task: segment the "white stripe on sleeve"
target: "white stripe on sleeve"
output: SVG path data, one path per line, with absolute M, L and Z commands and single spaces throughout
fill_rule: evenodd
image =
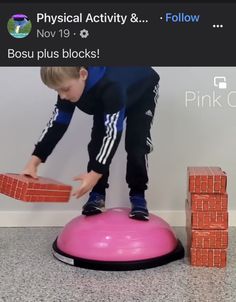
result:
M 55 108 L 54 112 L 53 110 L 53 114 L 46 127 L 43 131 L 38 141 L 39 142 L 41 142 L 44 137 L 48 131 L 48 129 L 52 127 L 53 126 L 53 122 L 56 120 L 59 113 L 59 109 L 58 108 Z

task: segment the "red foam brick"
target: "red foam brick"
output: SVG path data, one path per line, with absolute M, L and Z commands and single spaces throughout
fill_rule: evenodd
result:
M 201 249 L 191 248 L 190 251 L 190 259 L 191 265 L 196 266 L 215 267 L 221 268 L 226 266 L 227 258 L 227 253 L 225 249 Z
M 189 192 L 194 193 L 226 193 L 227 178 L 226 174 L 221 168 L 217 167 L 188 167 L 187 171 L 188 173 L 188 188 Z
M 72 187 L 52 179 L 43 177 L 36 179 L 22 175 L 10 173 L 0 174 L 0 193 L 1 193 L 16 199 L 29 202 L 68 202 L 70 198 Z
M 228 227 L 228 213 L 226 212 L 219 212 L 213 211 L 215 212 L 192 212 L 191 215 L 191 221 L 192 229 L 200 229 L 204 230 L 213 229 L 217 230 L 218 229 L 227 229 Z
M 226 249 L 228 246 L 228 230 L 190 230 L 191 234 L 190 235 L 191 240 L 190 245 L 190 247 L 195 248 L 217 249 Z
M 192 211 L 188 200 L 186 198 L 186 219 L 187 227 L 190 227 L 191 229 L 204 230 L 224 230 L 228 229 L 228 212 L 222 211 L 207 211 L 203 212 L 197 211 L 196 212 Z
M 190 207 L 192 211 L 227 211 L 228 209 L 228 197 L 227 193 L 223 194 L 201 194 L 189 193 L 189 195 L 188 199 L 190 202 Z

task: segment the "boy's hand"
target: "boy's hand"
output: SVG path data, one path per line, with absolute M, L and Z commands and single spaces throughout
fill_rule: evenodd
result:
M 28 167 L 30 168 L 26 168 L 20 173 L 26 176 L 30 176 L 35 179 L 38 179 L 37 172 L 36 168 L 32 167 Z
M 89 191 L 95 186 L 98 181 L 102 176 L 102 174 L 97 173 L 93 171 L 89 171 L 91 172 L 87 173 L 74 177 L 73 180 L 77 180 L 81 181 L 81 184 L 79 188 L 75 190 L 72 194 L 72 196 L 76 196 L 74 197 L 79 198 Z
M 23 175 L 30 176 L 36 179 L 38 179 L 37 172 L 37 168 L 40 164 L 41 163 L 41 159 L 40 159 L 36 156 L 31 156 L 31 157 L 25 168 L 21 173 Z

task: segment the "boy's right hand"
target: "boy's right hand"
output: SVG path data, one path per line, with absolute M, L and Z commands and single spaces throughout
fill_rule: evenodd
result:
M 35 179 L 38 179 L 37 172 L 37 168 L 35 167 L 26 167 L 21 173 L 21 174 L 26 176 L 30 176 Z
M 40 163 L 41 163 L 41 159 L 40 159 L 37 157 L 33 155 L 30 160 L 27 164 L 25 168 L 21 173 L 22 175 L 31 176 L 33 178 L 38 179 L 37 173 L 37 169 Z

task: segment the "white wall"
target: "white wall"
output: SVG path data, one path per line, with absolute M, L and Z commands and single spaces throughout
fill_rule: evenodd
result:
M 150 210 L 159 213 L 165 212 L 172 213 L 173 220 L 176 213 L 184 213 L 184 202 L 186 195 L 186 166 L 220 166 L 227 172 L 228 178 L 229 207 L 231 211 L 235 210 L 236 188 L 233 184 L 236 180 L 236 169 L 235 160 L 236 142 L 235 138 L 236 130 L 236 109 L 227 104 L 227 96 L 229 92 L 234 90 L 234 81 L 236 77 L 236 68 L 183 67 L 173 68 L 157 68 L 161 78 L 160 85 L 160 97 L 155 121 L 153 125 L 152 134 L 155 149 L 149 158 L 150 181 L 147 196 Z M 0 108 L 0 134 L 1 146 L 0 150 L 1 166 L 0 173 L 9 172 L 20 172 L 29 158 L 34 146 L 50 116 L 56 99 L 56 93 L 50 90 L 41 83 L 39 75 L 39 68 L 35 67 L 21 68 L 22 67 L 9 68 L 1 67 L 0 72 L 1 93 Z M 46 177 L 51 177 L 68 184 L 77 185 L 70 179 L 74 176 L 86 171 L 87 159 L 87 145 L 89 141 L 92 118 L 76 109 L 71 125 L 66 134 L 46 163 L 39 169 L 39 174 Z M 14 213 L 17 218 L 17 214 L 29 212 L 28 219 L 40 211 L 52 215 L 79 211 L 87 196 L 79 200 L 73 199 L 67 204 L 25 203 L 0 195 L 0 207 L 1 217 Z M 125 168 L 126 156 L 124 150 L 124 142 L 123 139 L 111 166 L 110 189 L 107 197 L 107 206 L 129 206 L 128 197 L 128 191 L 125 181 Z M 203 95 L 212 95 L 214 91 L 219 96 L 222 107 L 213 107 L 206 103 L 203 108 L 199 108 L 196 102 L 190 102 L 186 108 L 185 101 L 185 91 L 191 91 Z M 221 90 L 213 85 L 213 77 L 222 75 L 227 77 L 228 90 Z M 236 95 L 231 94 L 231 105 L 236 105 Z

